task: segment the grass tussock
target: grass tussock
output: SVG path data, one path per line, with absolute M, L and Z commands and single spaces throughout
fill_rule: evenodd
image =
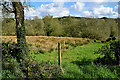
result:
M 85 38 L 80 38 L 66 37 L 61 37 L 47 36 L 26 36 L 26 40 L 28 44 L 32 44 L 31 45 L 30 49 L 35 51 L 42 50 L 45 52 L 48 52 L 53 51 L 57 49 L 58 45 L 57 43 L 60 42 L 63 48 L 68 49 L 70 49 L 70 46 L 74 46 L 75 47 L 79 45 L 87 44 L 90 40 L 91 39 Z M 12 44 L 13 42 L 17 43 L 17 41 L 16 36 L 2 36 L 2 41 L 8 42 L 9 40 Z

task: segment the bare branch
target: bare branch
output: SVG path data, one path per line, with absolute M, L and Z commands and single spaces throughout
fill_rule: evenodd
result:
M 29 5 L 26 5 L 26 2 L 30 0 L 24 0 L 24 2 L 23 2 L 23 7 L 27 7 L 28 9 Z M 26 6 L 25 5 L 26 5 Z
M 4 9 L 8 12 L 10 13 L 14 13 L 16 11 L 10 10 L 3 4 L 2 4 Z
M 26 0 L 24 0 L 23 5 L 26 3 Z
M 27 6 L 22 6 L 25 7 L 29 7 Z

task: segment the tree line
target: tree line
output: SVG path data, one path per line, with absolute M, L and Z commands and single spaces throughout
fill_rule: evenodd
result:
M 71 37 L 77 37 L 88 38 L 100 40 L 105 40 L 111 36 L 117 37 L 115 36 L 117 36 L 118 28 L 117 23 L 117 19 L 112 19 L 108 18 L 103 19 L 95 18 L 77 18 L 70 16 L 66 17 L 54 18 L 52 16 L 48 15 L 49 16 L 46 16 L 41 19 L 39 19 L 36 15 L 33 20 L 29 19 L 26 19 L 25 21 L 26 35 L 29 36 L 54 36 Z M 14 36 L 16 35 L 15 31 L 16 33 L 15 20 L 12 18 L 5 18 L 2 22 L 2 35 L 5 36 Z

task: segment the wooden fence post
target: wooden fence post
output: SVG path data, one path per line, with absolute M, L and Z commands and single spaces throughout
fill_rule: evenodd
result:
M 61 69 L 61 45 L 62 44 L 58 43 L 58 64 Z
M 58 41 L 58 64 L 60 69 L 63 74 L 64 74 L 64 72 L 61 66 L 61 45 Z

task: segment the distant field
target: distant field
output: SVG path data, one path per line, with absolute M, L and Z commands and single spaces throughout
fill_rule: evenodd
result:
M 48 52 L 49 51 L 57 49 L 57 43 L 60 42 L 61 43 L 63 47 L 68 48 L 70 48 L 70 44 L 71 45 L 76 46 L 86 44 L 91 40 L 87 38 L 80 38 L 66 37 L 61 37 L 47 36 L 26 36 L 26 40 L 28 44 L 32 44 L 33 45 L 29 48 L 33 50 L 39 50 L 37 49 L 42 50 Z M 17 41 L 16 36 L 2 36 L 2 41 L 9 42 L 7 41 L 14 42 L 16 43 Z M 67 45 L 68 43 L 69 45 Z

